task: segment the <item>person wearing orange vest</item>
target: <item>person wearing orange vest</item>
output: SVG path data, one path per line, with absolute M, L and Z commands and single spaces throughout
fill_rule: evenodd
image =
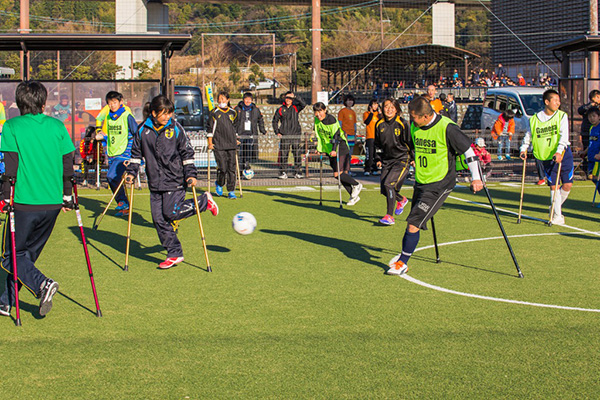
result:
M 503 147 L 506 154 L 505 156 L 507 160 L 511 160 L 510 151 L 511 140 L 515 132 L 515 124 L 514 119 L 515 113 L 511 110 L 505 110 L 498 118 L 494 124 L 491 134 L 493 139 L 497 141 L 498 151 L 498 160 L 503 160 Z
M 369 102 L 367 111 L 363 115 L 363 121 L 366 127 L 365 158 L 364 171 L 364 175 L 368 176 L 372 174 L 378 174 L 378 168 L 374 162 L 375 150 L 374 146 L 375 134 L 375 125 L 381 116 L 378 101 L 374 99 Z
M 437 90 L 435 86 L 430 84 L 427 88 L 427 95 L 425 96 L 429 101 L 431 106 L 435 112 L 439 114 L 443 109 L 444 108 L 442 103 L 440 99 L 435 97 Z
M 356 112 L 352 108 L 356 102 L 354 98 L 351 94 L 347 94 L 344 99 L 344 103 L 345 107 L 340 110 L 338 114 L 338 119 L 346 136 L 348 143 L 350 154 L 350 158 L 353 153 L 353 149 L 355 142 L 356 127 L 357 119 Z

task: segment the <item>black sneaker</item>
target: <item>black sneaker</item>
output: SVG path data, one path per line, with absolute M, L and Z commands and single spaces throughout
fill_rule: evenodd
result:
M 8 305 L 6 305 L 0 304 L 0 315 L 5 316 L 10 316 L 10 310 L 12 308 Z
M 43 284 L 41 289 L 40 298 L 39 313 L 41 316 L 45 316 L 51 310 L 52 306 L 52 299 L 55 294 L 58 290 L 59 284 L 51 279 L 47 279 Z

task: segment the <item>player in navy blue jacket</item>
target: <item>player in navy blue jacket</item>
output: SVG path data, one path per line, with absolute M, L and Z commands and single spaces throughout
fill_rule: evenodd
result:
M 171 268 L 184 260 L 181 244 L 177 237 L 177 225 L 180 220 L 193 216 L 196 212 L 193 199 L 185 200 L 185 184 L 190 187 L 196 185 L 197 170 L 194 164 L 194 151 L 186 134 L 181 125 L 173 119 L 174 105 L 165 95 L 160 95 L 145 105 L 144 114 L 148 116 L 133 139 L 130 163 L 126 171 L 126 185 L 132 185 L 139 169 L 143 157 L 146 163 L 146 172 L 150 193 L 151 215 L 161 243 L 167 251 L 167 259 L 159 265 L 160 270 Z M 209 192 L 198 196 L 199 212 L 210 210 L 214 216 L 218 215 L 218 207 Z

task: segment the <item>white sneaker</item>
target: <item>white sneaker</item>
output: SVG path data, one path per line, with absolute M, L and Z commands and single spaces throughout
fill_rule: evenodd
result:
M 563 215 L 555 215 L 552 219 L 552 225 L 563 225 L 565 224 L 565 220 Z
M 359 194 L 363 188 L 363 186 L 361 183 L 357 183 L 359 184 L 357 185 L 352 186 L 352 189 L 351 198 L 357 198 Z
M 360 202 L 360 197 L 358 196 L 354 197 L 350 197 L 350 198 L 347 203 L 348 206 L 352 206 L 356 204 L 359 200 Z
M 408 265 L 399 260 L 400 256 L 400 254 L 399 254 L 393 258 L 392 259 L 388 264 L 389 268 L 386 272 L 386 274 L 393 275 L 401 275 L 405 274 L 408 270 Z

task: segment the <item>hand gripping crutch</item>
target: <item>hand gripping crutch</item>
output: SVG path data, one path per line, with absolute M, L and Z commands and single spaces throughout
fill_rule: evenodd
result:
M 97 219 L 97 220 L 94 224 L 92 229 L 96 231 L 101 221 L 119 192 L 119 191 L 124 184 L 125 178 L 125 173 L 122 179 L 117 188 L 113 194 L 109 202 L 102 213 Z
M 235 153 L 236 167 L 237 175 L 238 183 L 239 181 L 240 198 L 243 198 L 242 183 L 240 173 L 239 164 L 239 160 L 237 148 L 236 146 Z
M 554 193 L 550 210 L 548 225 L 550 228 L 552 225 L 552 219 L 554 211 L 556 201 L 559 193 L 561 176 L 562 159 L 561 157 L 561 162 L 558 163 L 558 166 L 556 178 Z M 562 153 L 562 156 L 564 156 L 564 149 Z
M 100 185 L 101 187 L 100 180 L 100 145 L 101 147 L 100 141 L 96 141 L 97 145 L 96 146 L 97 165 L 96 166 L 96 190 L 100 190 Z
M 83 246 L 85 256 L 87 265 L 94 298 L 96 307 L 96 313 L 97 317 L 102 317 L 102 313 L 100 309 L 99 303 L 94 280 L 93 273 L 86 240 L 82 221 L 78 199 L 78 195 L 77 186 L 74 178 L 70 178 L 73 185 L 74 203 L 74 209 L 76 213 L 77 220 L 79 227 L 81 235 Z
M 14 287 L 16 318 L 15 322 L 16 326 L 21 326 L 20 312 L 19 297 L 18 278 L 17 261 L 16 254 L 15 231 L 14 197 L 15 187 L 15 178 L 11 177 L 9 178 L 10 186 L 10 192 L 9 215 L 9 221 L 11 237 L 11 254 L 13 270 Z
M 522 177 L 521 182 L 521 190 L 520 195 L 519 210 L 518 215 L 517 224 L 520 224 L 521 222 L 522 209 L 524 196 L 525 179 L 526 169 L 526 157 L 523 161 Z
M 130 201 L 128 221 L 127 237 L 126 248 L 126 256 L 124 268 L 124 271 L 128 271 L 128 266 L 130 246 L 131 230 L 133 210 L 134 200 L 134 196 L 135 186 L 133 182 L 131 184 L 130 197 L 129 201 Z
M 340 159 L 339 148 L 340 146 L 338 142 L 336 155 L 337 169 L 338 186 L 339 198 L 339 208 L 341 209 L 343 208 L 342 204 L 341 183 Z
M 431 219 L 432 232 L 433 234 L 434 245 L 436 256 L 436 263 L 441 263 L 441 258 L 440 260 L 438 245 L 436 232 L 435 225 L 433 217 Z
M 207 270 L 208 272 L 212 272 L 212 268 L 211 268 L 208 256 L 206 242 L 202 223 L 200 213 L 197 197 L 196 191 L 196 187 L 192 186 L 193 197 L 196 210 L 196 213 L 198 221 L 201 237 L 204 253 L 207 266 Z
M 501 222 L 498 212 L 494 204 L 488 189 L 486 183 L 482 181 L 483 183 L 483 188 L 485 192 L 498 224 L 506 243 L 515 266 L 518 273 L 519 279 L 524 277 L 521 271 L 512 247 Z M 478 161 L 477 165 L 481 176 L 483 176 L 483 174 L 480 163 Z
M 319 206 L 322 206 L 323 190 L 323 155 L 324 154 L 320 153 L 320 176 L 319 180 L 320 186 L 320 197 Z

